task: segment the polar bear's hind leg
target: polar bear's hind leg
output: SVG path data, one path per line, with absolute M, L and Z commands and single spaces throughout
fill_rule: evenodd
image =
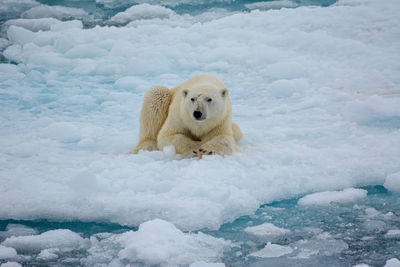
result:
M 168 88 L 160 86 L 156 86 L 149 89 L 145 94 L 143 98 L 142 111 L 141 109 L 140 118 L 139 143 L 132 152 L 137 153 L 141 150 L 146 150 L 150 151 L 154 150 L 158 150 L 157 145 L 157 136 L 168 115 L 168 111 L 171 101 L 172 97 L 172 93 Z

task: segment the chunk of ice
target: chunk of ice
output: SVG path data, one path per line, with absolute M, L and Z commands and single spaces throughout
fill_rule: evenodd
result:
M 10 247 L 7 247 L 0 245 L 0 260 L 4 260 L 11 259 L 15 258 L 17 255 L 17 253 L 15 249 Z
M 329 191 L 316 193 L 307 195 L 298 200 L 298 205 L 329 205 L 333 203 L 348 203 L 355 202 L 366 197 L 367 195 L 367 191 L 362 189 L 347 188 L 342 191 Z
M 271 258 L 280 257 L 284 255 L 289 254 L 293 252 L 293 250 L 291 247 L 287 246 L 283 246 L 275 244 L 271 244 L 271 242 L 268 242 L 266 246 L 262 249 L 258 251 L 251 253 L 250 256 L 265 258 Z
M 51 230 L 38 235 L 21 236 L 15 237 L 13 236 L 8 238 L 0 244 L 4 246 L 11 247 L 19 251 L 32 252 L 36 251 L 39 252 L 42 250 L 51 248 L 68 249 L 78 249 L 87 245 L 88 240 L 83 238 L 78 234 L 66 229 L 59 229 L 57 230 Z
M 121 24 L 126 24 L 130 22 L 135 20 L 152 19 L 157 18 L 162 19 L 169 18 L 174 12 L 170 9 L 161 6 L 146 4 L 148 3 L 142 3 L 144 4 L 135 5 L 131 7 L 126 10 L 115 15 L 110 19 L 110 22 Z
M 264 237 L 277 236 L 284 235 L 290 233 L 290 230 L 282 228 L 277 227 L 271 223 L 266 223 L 256 226 L 248 227 L 243 230 L 246 232 L 257 236 Z
M 212 261 L 219 260 L 222 256 L 223 251 L 229 246 L 230 242 L 212 237 L 201 233 L 193 234 L 189 233 L 187 235 L 179 230 L 172 224 L 162 220 L 157 219 L 141 224 L 137 232 L 129 232 L 122 235 L 119 239 L 125 248 L 119 252 L 119 258 L 133 263 L 138 261 L 151 265 L 161 264 L 176 265 L 183 265 L 192 263 L 199 260 Z
M 388 260 L 387 260 L 385 265 L 383 266 L 386 267 L 400 267 L 400 260 L 396 259 L 398 258 L 393 258 Z
M 396 192 L 400 192 L 400 172 L 396 172 L 398 173 L 393 173 L 387 176 L 385 181 L 384 183 L 384 187 L 391 191 Z

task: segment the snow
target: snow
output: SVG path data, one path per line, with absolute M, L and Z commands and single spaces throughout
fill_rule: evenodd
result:
M 289 254 L 293 252 L 293 249 L 289 247 L 275 244 L 271 244 L 271 242 L 268 242 L 266 246 L 262 249 L 258 251 L 251 253 L 250 256 L 265 258 L 269 258 L 280 257 L 284 255 Z
M 329 205 L 333 203 L 350 203 L 355 202 L 366 197 L 367 195 L 367 191 L 362 189 L 347 188 L 342 191 L 329 191 L 310 194 L 303 197 L 298 200 L 298 205 Z
M 0 219 L 70 221 L 100 221 L 140 227 L 138 232 L 91 238 L 90 252 L 95 263 L 103 254 L 122 262 L 156 264 L 167 263 L 189 265 L 196 261 L 218 263 L 229 242 L 198 233 L 185 233 L 205 228 L 215 229 L 244 215 L 251 215 L 263 204 L 286 199 L 302 197 L 298 204 L 354 203 L 365 198 L 367 192 L 354 186 L 381 185 L 397 193 L 400 152 L 399 95 L 400 74 L 399 6 L 396 0 L 341 1 L 330 7 L 305 7 L 236 13 L 215 10 L 201 17 L 173 14 L 169 9 L 146 5 L 134 6 L 113 17 L 116 24 L 130 23 L 125 27 L 103 26 L 84 28 L 78 17 L 90 15 L 81 9 L 42 5 L 33 1 L 18 1 L 18 5 L 25 18 L 6 22 L 7 40 L 2 39 L 3 55 L 9 63 L 0 64 Z M 218 76 L 229 88 L 233 106 L 233 120 L 240 125 L 244 133 L 240 152 L 228 157 L 206 156 L 201 159 L 179 159 L 171 148 L 162 151 L 128 154 L 138 141 L 139 115 L 143 94 L 150 86 L 161 85 L 172 87 L 199 73 L 209 73 Z M 53 249 L 77 249 L 87 245 L 88 240 L 68 230 L 59 230 L 42 233 L 32 232 L 13 237 L 7 229 L 1 246 L 13 248 L 17 251 L 35 251 L 44 261 L 58 255 Z M 338 253 L 347 247 L 341 239 L 321 238 L 298 241 L 296 255 L 300 258 Z M 246 232 L 283 233 L 287 230 L 263 223 L 261 228 L 249 227 Z M 372 218 L 362 226 L 372 230 L 385 229 L 386 223 Z M 99 3 L 125 6 L 133 1 L 98 0 Z M 4 9 L 13 9 L 7 0 Z M 108 247 L 120 246 L 118 252 Z
M 40 251 L 45 249 L 54 248 L 58 248 L 66 250 L 76 249 L 87 245 L 87 241 L 78 234 L 66 229 L 60 229 L 56 230 L 51 230 L 43 233 L 39 235 L 15 236 L 10 237 L 4 240 L 0 245 L 13 248 L 19 251 Z
M 266 237 L 284 235 L 290 233 L 290 230 L 277 227 L 274 225 L 270 223 L 265 223 L 257 226 L 253 226 L 245 228 L 245 232 L 258 236 L 262 237 Z
M 396 192 L 400 192 L 400 172 L 396 172 L 398 173 L 393 173 L 387 176 L 385 181 L 384 184 L 385 188 L 386 188 L 391 191 Z

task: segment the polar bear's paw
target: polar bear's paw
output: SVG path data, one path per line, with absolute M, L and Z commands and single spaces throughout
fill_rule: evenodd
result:
M 213 155 L 215 154 L 223 156 L 232 154 L 233 150 L 228 146 L 227 145 L 210 143 L 206 143 L 202 145 L 201 145 L 199 149 L 195 152 L 197 152 L 197 157 L 198 155 L 200 159 L 202 156 L 203 155 Z
M 146 140 L 148 141 L 144 141 L 138 144 L 136 148 L 131 152 L 129 153 L 137 153 L 141 150 L 150 151 L 154 151 L 158 150 L 157 144 L 156 141 L 150 140 Z

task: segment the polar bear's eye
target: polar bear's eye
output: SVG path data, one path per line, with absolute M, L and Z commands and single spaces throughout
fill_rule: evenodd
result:
M 212 98 L 209 98 L 208 97 L 207 102 L 212 102 Z
M 196 100 L 193 98 L 191 98 L 191 101 L 194 102 Z

